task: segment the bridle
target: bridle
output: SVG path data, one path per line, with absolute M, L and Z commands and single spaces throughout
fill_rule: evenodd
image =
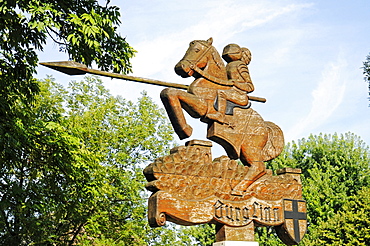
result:
M 198 42 L 202 45 L 208 47 L 198 56 L 200 57 L 196 58 L 197 59 L 193 61 L 191 60 L 185 59 L 185 61 L 189 62 L 190 66 L 196 66 L 196 65 L 209 51 L 212 47 L 212 45 L 207 45 L 202 43 L 202 42 Z M 194 40 L 193 42 L 195 42 Z
M 189 64 L 190 69 L 191 69 L 199 74 L 204 78 L 208 80 L 217 84 L 228 86 L 232 86 L 234 83 L 230 81 L 224 80 L 218 78 L 208 74 L 209 73 L 206 73 L 196 65 L 209 51 L 212 47 L 212 45 L 206 45 L 202 43 L 201 44 L 208 47 L 203 51 L 203 53 L 194 61 L 190 61 L 192 60 L 185 59 L 190 65 Z

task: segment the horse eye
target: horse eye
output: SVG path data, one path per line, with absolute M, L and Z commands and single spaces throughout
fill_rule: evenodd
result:
M 195 52 L 197 53 L 201 50 L 199 48 L 195 48 Z

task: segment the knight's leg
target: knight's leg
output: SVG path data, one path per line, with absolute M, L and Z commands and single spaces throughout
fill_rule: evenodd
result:
M 248 105 L 249 101 L 249 100 L 248 96 L 246 92 L 236 88 L 237 87 L 233 87 L 228 91 L 227 92 L 226 97 L 227 101 L 229 101 L 241 106 L 245 106 Z
M 220 91 L 217 91 L 217 100 L 218 100 L 217 104 L 218 108 L 217 112 L 208 114 L 206 116 L 207 118 L 218 122 L 223 123 L 225 122 L 225 117 L 227 98 L 226 94 L 227 92 L 222 90 L 218 90 Z

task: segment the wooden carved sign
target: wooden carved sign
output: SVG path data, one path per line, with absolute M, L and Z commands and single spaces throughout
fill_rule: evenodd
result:
M 169 87 L 162 91 L 161 97 L 173 127 L 180 139 L 189 138 L 192 133 L 192 127 L 188 125 L 183 114 L 183 109 L 191 116 L 208 124 L 207 138 L 223 146 L 228 155 L 212 159 L 211 151 L 212 141 L 190 140 L 185 145 L 172 149 L 169 155 L 159 158 L 145 168 L 144 173 L 148 182 L 146 188 L 153 192 L 149 199 L 148 216 L 151 227 L 163 226 L 167 220 L 182 225 L 193 225 L 207 223 L 216 224 L 216 241 L 254 241 L 254 226 L 274 226 L 279 237 L 287 245 L 298 244 L 307 230 L 306 205 L 302 198 L 300 169 L 286 168 L 278 171 L 277 175 L 272 175 L 271 170 L 266 169 L 264 162 L 276 158 L 282 151 L 284 144 L 283 131 L 274 123 L 266 121 L 251 107 L 251 101 L 265 102 L 265 99 L 248 95 L 255 89 L 249 74 L 248 65 L 251 60 L 251 52 L 246 48 L 242 48 L 235 44 L 228 44 L 223 51 L 222 58 L 212 45 L 212 38 L 205 41 L 199 40 L 192 41 L 186 54 L 175 67 L 175 72 L 182 77 L 193 76 L 195 79 L 186 91 Z M 227 61 L 226 67 L 222 59 Z
M 242 48 L 235 44 L 228 44 L 223 51 L 222 57 L 227 63 L 226 67 L 217 50 L 212 45 L 212 37 L 206 41 L 196 40 L 192 42 L 184 57 L 175 67 L 175 72 L 182 77 L 193 76 L 195 79 L 190 86 L 107 72 L 88 68 L 84 65 L 73 61 L 61 62 L 45 62 L 40 64 L 70 75 L 93 74 L 137 82 L 172 87 L 162 90 L 161 97 L 173 127 L 180 139 L 190 138 L 193 128 L 186 123 L 183 110 L 194 118 L 199 118 L 208 125 L 207 138 L 223 146 L 228 155 L 212 159 L 211 151 L 212 141 L 190 140 L 185 145 L 172 149 L 169 155 L 159 158 L 145 168 L 144 173 L 148 182 L 146 188 L 153 192 L 149 199 L 148 214 L 149 222 L 152 227 L 163 226 L 167 220 L 182 225 L 193 225 L 207 223 L 216 224 L 216 241 L 254 241 L 254 226 L 274 226 L 279 237 L 287 245 L 298 244 L 307 230 L 306 205 L 302 198 L 300 169 L 286 168 L 278 171 L 276 176 L 266 168 L 264 162 L 276 158 L 282 151 L 284 144 L 283 134 L 280 128 L 272 122 L 264 121 L 262 117 L 251 108 L 251 101 L 266 102 L 264 98 L 248 95 L 255 89 L 249 74 L 248 65 L 251 60 L 251 52 L 246 48 Z

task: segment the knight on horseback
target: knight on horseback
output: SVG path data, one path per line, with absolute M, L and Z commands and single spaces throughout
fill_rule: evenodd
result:
M 217 112 L 213 114 L 205 115 L 210 119 L 217 121 L 221 123 L 225 123 L 225 114 L 228 108 L 228 114 L 232 114 L 233 112 L 232 104 L 228 103 L 230 102 L 240 106 L 245 106 L 242 108 L 246 108 L 250 107 L 249 99 L 247 93 L 254 92 L 254 86 L 251 79 L 249 72 L 248 66 L 251 60 L 251 52 L 246 48 L 242 48 L 236 44 L 230 44 L 225 47 L 223 51 L 222 58 L 228 63 L 226 67 L 227 74 L 228 78 L 233 84 L 231 89 L 217 91 L 217 96 L 215 105 Z
M 251 184 L 266 173 L 264 161 L 271 160 L 280 154 L 284 145 L 283 134 L 280 128 L 272 122 L 265 121 L 256 111 L 251 108 L 249 102 L 253 97 L 248 95 L 254 88 L 247 66 L 252 58 L 248 49 L 232 44 L 225 47 L 223 57 L 228 63 L 226 68 L 220 55 L 212 45 L 213 39 L 205 40 L 196 40 L 191 42 L 185 56 L 175 65 L 175 72 L 182 77 L 194 76 L 195 80 L 191 84 L 187 92 L 172 88 L 166 88 L 161 93 L 161 98 L 173 127 L 178 136 L 182 139 L 190 137 L 192 133 L 192 127 L 188 125 L 184 116 L 183 109 L 193 118 L 198 118 L 208 124 L 207 138 L 221 145 L 225 150 L 230 159 L 240 159 L 248 171 L 243 180 L 233 188 L 232 195 L 242 195 Z M 234 104 L 229 107 L 229 103 Z

